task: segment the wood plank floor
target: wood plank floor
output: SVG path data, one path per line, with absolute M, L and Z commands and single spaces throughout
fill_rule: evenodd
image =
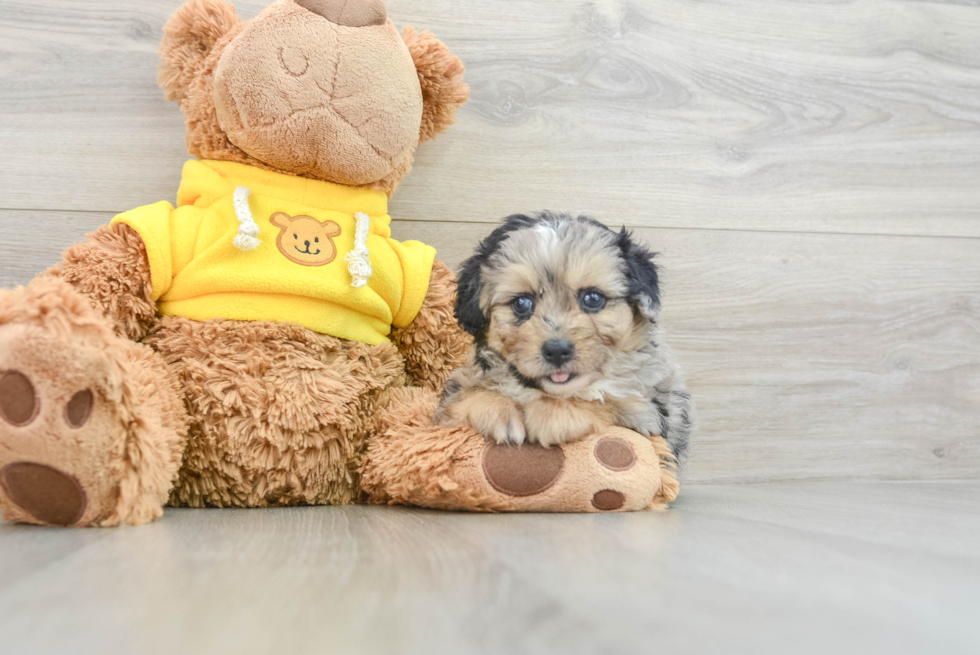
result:
M 320 653 L 605 653 L 621 655 L 661 652 L 706 653 L 976 654 L 980 649 L 976 620 L 980 605 L 980 483 L 828 483 L 689 485 L 670 512 L 621 515 L 462 515 L 395 508 L 304 508 L 284 510 L 168 510 L 161 522 L 137 529 L 66 530 L 0 525 L 0 650 L 6 653 Z

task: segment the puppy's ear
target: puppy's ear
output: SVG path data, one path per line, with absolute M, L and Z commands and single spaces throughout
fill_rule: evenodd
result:
M 489 325 L 489 319 L 483 312 L 480 305 L 480 299 L 483 288 L 482 275 L 481 270 L 483 261 L 478 254 L 465 261 L 458 277 L 457 294 L 457 300 L 455 308 L 455 315 L 461 328 L 476 338 L 483 333 Z
M 164 34 L 159 53 L 162 61 L 158 73 L 158 81 L 168 100 L 182 100 L 194 79 L 217 42 L 240 22 L 233 6 L 225 0 L 189 0 L 173 14 L 164 27 Z
M 491 258 L 499 249 L 501 245 L 512 232 L 533 226 L 541 219 L 522 215 L 512 215 L 505 219 L 504 223 L 496 229 L 480 243 L 475 254 L 464 262 L 458 277 L 458 291 L 456 309 L 456 317 L 461 327 L 467 332 L 475 337 L 482 335 L 489 326 L 489 318 L 483 311 L 480 301 L 484 286 L 482 271 L 484 265 L 490 265 Z
M 469 99 L 469 88 L 463 81 L 464 67 L 460 59 L 452 55 L 448 48 L 430 33 L 425 31 L 418 32 L 412 27 L 404 27 L 403 38 L 414 61 L 423 95 L 423 112 L 420 131 L 420 143 L 427 141 L 445 130 L 454 123 L 457 109 Z
M 656 320 L 660 307 L 659 281 L 657 268 L 653 261 L 656 255 L 645 247 L 635 242 L 629 232 L 625 228 L 616 236 L 616 242 L 622 254 L 626 267 L 626 271 L 629 284 L 628 295 L 628 301 L 647 319 Z

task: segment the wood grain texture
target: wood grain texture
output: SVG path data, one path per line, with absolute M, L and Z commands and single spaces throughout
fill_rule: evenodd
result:
M 980 648 L 974 617 L 980 609 L 980 487 L 975 483 L 798 483 L 754 485 L 689 485 L 669 512 L 592 516 L 521 515 L 477 516 L 378 507 L 304 508 L 284 510 L 168 510 L 160 522 L 136 529 L 87 531 L 0 525 L 0 647 L 8 653 L 365 653 L 647 654 L 652 652 L 781 654 L 792 653 L 973 654 Z
M 515 0 L 461 4 L 451 0 L 389 0 L 389 13 L 396 22 L 430 28 L 465 60 L 474 94 L 454 130 L 419 152 L 417 169 L 399 193 L 400 217 L 410 220 L 490 221 L 512 212 L 548 207 L 594 212 L 634 226 L 861 233 L 980 236 L 980 8 L 974 3 L 856 0 L 833 3 L 759 0 L 546 2 Z M 182 118 L 155 87 L 156 47 L 163 24 L 180 0 L 43 0 L 0 0 L 0 86 L 0 155 L 7 164 L 0 169 L 0 208 L 121 212 L 148 197 L 168 197 L 175 186 L 184 155 Z M 265 2 L 237 2 L 244 17 L 252 17 Z
M 980 476 L 980 240 L 966 239 L 742 232 L 640 228 L 636 235 L 660 252 L 664 283 L 664 325 L 687 375 L 701 417 L 686 478 L 691 481 L 753 481 L 803 479 L 956 479 Z M 25 283 L 40 269 L 57 261 L 57 249 L 109 219 L 110 215 L 0 212 L 0 225 L 32 225 L 30 234 L 6 229 L 10 236 L 0 244 L 0 286 Z M 494 225 L 394 221 L 392 234 L 399 239 L 420 239 L 437 247 L 441 258 L 455 268 Z M 37 241 L 35 233 L 59 235 Z

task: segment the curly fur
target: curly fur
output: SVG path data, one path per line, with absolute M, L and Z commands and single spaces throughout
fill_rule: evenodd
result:
M 665 343 L 657 321 L 660 304 L 658 275 L 651 252 L 633 240 L 627 231 L 616 233 L 593 219 L 544 212 L 535 216 L 513 215 L 478 247 L 476 255 L 463 264 L 456 312 L 461 326 L 476 337 L 470 363 L 452 374 L 436 419 L 443 426 L 463 424 L 501 442 L 533 441 L 547 445 L 578 439 L 613 424 L 649 435 L 662 435 L 679 461 L 685 456 L 693 423 L 693 408 L 679 369 Z M 558 364 L 548 360 L 545 349 L 556 342 L 567 350 L 567 361 Z M 605 300 L 597 311 L 588 310 L 582 299 L 588 292 L 596 292 Z M 533 311 L 521 316 L 512 305 L 519 297 L 530 301 Z
M 315 333 L 300 326 L 280 323 L 220 321 L 198 322 L 180 318 L 164 318 L 145 341 L 162 355 L 185 389 L 190 420 L 190 431 L 184 464 L 170 500 L 171 504 L 185 506 L 251 507 L 281 505 L 350 503 L 358 497 L 356 462 L 384 391 L 405 384 L 404 361 L 393 344 L 370 346 Z
M 71 245 L 63 254 L 62 263 L 51 268 L 47 274 L 62 279 L 86 296 L 100 313 L 111 321 L 117 335 L 137 341 L 145 335 L 156 316 L 156 306 L 152 299 L 150 269 L 144 244 L 134 229 L 122 224 L 112 226 L 103 226 L 88 236 L 86 241 Z

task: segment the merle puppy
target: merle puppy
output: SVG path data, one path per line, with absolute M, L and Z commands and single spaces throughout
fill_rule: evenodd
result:
M 611 425 L 625 426 L 642 434 L 664 436 L 678 460 L 684 457 L 692 429 L 693 407 L 676 363 L 662 340 L 657 320 L 660 306 L 657 270 L 653 253 L 635 242 L 627 231 L 615 232 L 592 218 L 547 212 L 532 216 L 512 215 L 480 244 L 475 255 L 465 262 L 460 275 L 456 315 L 461 327 L 476 338 L 470 362 L 450 376 L 435 421 L 444 426 L 465 425 L 500 443 L 535 442 L 546 446 L 573 441 Z

